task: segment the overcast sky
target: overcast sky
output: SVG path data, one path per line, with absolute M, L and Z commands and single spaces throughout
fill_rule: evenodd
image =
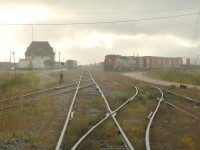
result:
M 0 0 L 0 61 L 10 61 L 10 51 L 15 52 L 16 60 L 23 59 L 26 49 L 30 44 L 32 40 L 32 25 L 26 25 L 33 23 L 33 41 L 48 41 L 57 53 L 56 58 L 58 62 L 58 52 L 61 52 L 61 60 L 71 59 L 75 59 L 82 64 L 88 64 L 103 61 L 105 55 L 110 54 L 128 55 L 151 56 L 184 57 L 200 57 L 200 35 L 199 31 L 195 41 L 195 28 L 197 21 L 200 4 L 200 0 L 97 0 L 36 0 L 32 1 L 24 0 Z M 117 21 L 129 21 L 127 22 L 115 22 Z M 173 18 L 164 18 L 169 16 Z M 95 24 L 86 24 L 88 23 L 97 23 Z

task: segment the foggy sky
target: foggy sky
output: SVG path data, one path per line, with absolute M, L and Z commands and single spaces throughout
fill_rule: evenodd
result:
M 61 51 L 61 60 L 71 59 L 75 59 L 82 64 L 86 64 L 103 61 L 105 55 L 110 54 L 152 56 L 183 57 L 196 57 L 200 55 L 199 46 L 199 32 L 194 48 L 194 31 L 198 15 L 192 15 L 188 16 L 164 19 L 123 23 L 105 24 L 57 25 L 47 25 L 43 26 L 35 25 L 33 27 L 33 41 L 48 41 L 57 53 L 56 60 L 58 60 L 58 52 Z M 198 8 L 200 4 L 199 0 L 140 0 L 83 0 L 36 0 L 32 1 L 22 0 L 18 1 L 14 0 L 1 0 L 0 11 L 0 61 L 9 61 L 10 55 L 10 50 L 15 52 L 17 60 L 25 57 L 24 54 L 27 48 L 30 44 L 32 40 L 32 26 L 24 25 L 2 25 L 2 23 L 9 24 L 25 24 L 29 23 L 42 24 L 60 24 L 116 21 L 131 20 L 179 15 L 198 13 Z

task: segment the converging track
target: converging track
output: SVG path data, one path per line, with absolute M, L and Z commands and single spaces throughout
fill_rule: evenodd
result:
M 123 83 L 129 85 L 131 89 L 135 88 L 135 94 L 130 97 L 132 98 L 130 98 L 120 105 L 116 110 L 112 111 L 109 104 L 102 91 L 100 87 L 93 77 L 91 73 L 88 71 L 90 78 L 84 77 L 83 76 L 83 72 L 80 77 L 79 84 L 77 87 L 77 91 L 74 96 L 73 100 L 70 107 L 71 108 L 68 113 L 68 116 L 65 122 L 65 124 L 58 142 L 56 149 L 61 149 L 64 138 L 64 132 L 66 132 L 67 125 L 69 122 L 70 114 L 72 114 L 73 106 L 78 93 L 79 85 L 80 85 L 83 78 L 88 79 L 91 83 L 91 80 L 96 90 L 97 91 L 98 91 L 102 98 L 106 105 L 106 108 L 108 113 L 105 113 L 105 117 L 92 126 L 89 130 L 89 127 L 88 130 L 74 145 L 71 149 L 76 149 L 83 140 L 95 129 L 99 126 L 107 119 L 111 117 L 115 124 L 117 128 L 121 138 L 124 144 L 124 148 L 132 150 L 134 149 L 132 145 L 124 132 L 122 128 L 115 117 L 118 111 L 121 109 L 132 100 L 134 99 L 138 92 L 137 88 L 130 84 L 126 83 Z M 73 119 L 72 117 L 72 121 L 73 123 Z M 115 148 L 117 148 L 116 146 Z

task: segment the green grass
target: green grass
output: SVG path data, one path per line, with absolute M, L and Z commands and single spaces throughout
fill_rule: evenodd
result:
M 9 73 L 4 73 L 6 74 L 0 74 L 0 98 L 2 99 L 7 98 L 18 95 L 24 94 L 28 92 L 34 91 L 38 88 L 37 85 L 38 81 L 39 83 L 39 78 L 31 74 L 17 74 L 15 77 L 14 75 Z
M 38 79 L 38 78 L 32 75 L 28 74 L 18 74 L 15 76 L 11 74 L 6 74 L 8 75 L 2 75 L 0 79 L 0 83 L 6 85 L 8 87 L 14 86 L 18 84 L 18 85 L 22 84 L 20 85 L 24 85 L 28 83 L 33 83 L 37 81 Z
M 163 80 L 176 82 L 180 83 L 184 83 L 200 85 L 200 70 L 196 69 L 197 70 L 183 70 L 167 69 L 160 69 L 158 70 L 152 70 L 147 73 L 146 74 L 146 75 Z

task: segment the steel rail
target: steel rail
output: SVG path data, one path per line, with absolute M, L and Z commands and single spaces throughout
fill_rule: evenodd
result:
M 9 109 L 15 107 L 19 106 L 21 104 L 15 104 L 13 105 L 8 106 L 4 107 L 2 107 L 1 106 L 0 111 L 3 110 Z M 50 95 L 52 96 L 58 95 L 74 90 L 76 90 L 76 88 L 74 88 L 61 92 L 59 92 L 55 94 Z M 94 82 L 90 83 L 86 85 L 80 87 L 79 89 L 82 89 L 92 85 L 93 83 Z M 25 103 L 28 103 L 33 102 L 39 100 L 37 99 L 33 100 L 23 102 Z
M 175 93 L 171 91 L 166 90 L 162 89 L 168 93 L 178 96 L 191 101 L 195 102 L 200 103 L 200 101 L 192 98 L 188 97 Z
M 137 90 L 136 91 L 135 95 L 128 100 L 122 105 L 115 110 L 114 112 L 118 111 L 120 109 L 125 105 L 131 100 L 133 100 L 138 93 L 138 88 L 135 86 L 131 84 L 127 83 L 123 81 L 121 81 L 115 78 L 108 76 L 111 78 L 126 85 L 133 87 Z
M 72 86 L 78 83 L 77 81 L 76 83 L 75 83 L 68 85 L 56 87 L 46 89 L 35 92 L 30 93 L 23 95 L 14 97 L 9 99 L 1 100 L 0 103 L 7 102 L 8 101 L 17 100 L 17 99 L 26 97 L 31 96 L 38 94 L 39 94 L 53 90 L 57 90 Z
M 107 117 L 105 117 L 95 125 L 87 132 L 78 140 L 72 148 L 71 150 L 75 150 L 78 146 L 90 133 L 101 124 L 108 118 L 110 117 L 110 116 L 109 112 L 106 116 Z
M 52 96 L 61 94 L 74 90 L 76 90 L 76 88 L 74 88 L 64 91 L 54 94 L 52 94 Z M 95 84 L 93 82 L 86 85 L 78 87 L 80 88 L 78 89 L 82 89 L 92 85 L 93 84 Z
M 80 85 L 83 73 L 83 70 L 82 70 L 79 80 L 76 90 L 76 91 L 73 98 L 72 102 L 70 106 L 70 109 L 69 109 L 67 117 L 61 133 L 55 149 L 56 150 L 60 150 L 61 148 L 62 143 L 64 138 L 64 135 L 66 131 L 68 123 L 69 123 L 70 117 L 73 107 L 77 94 L 80 87 Z
M 116 114 L 113 114 L 113 112 L 110 107 L 101 89 L 97 83 L 94 79 L 89 71 L 88 71 L 90 75 L 91 78 L 96 85 L 96 87 L 99 91 L 106 104 L 107 108 L 107 109 L 109 112 L 116 125 L 119 130 L 119 131 L 121 134 L 123 138 L 130 150 L 134 150 L 133 146 L 132 145 L 129 140 L 125 134 L 123 130 L 116 119 L 114 115 Z
M 167 102 L 166 100 L 164 101 L 163 102 L 181 111 L 189 116 L 194 118 L 198 120 L 200 120 L 200 118 L 188 112 L 183 109 L 182 109 L 175 105 L 169 102 Z M 146 92 L 143 90 L 139 88 L 138 87 L 139 90 L 149 95 L 151 94 L 147 92 Z M 175 93 L 176 94 L 172 94 L 178 96 L 182 97 L 184 96 L 178 95 Z M 186 97 L 184 98 L 188 98 L 190 97 Z M 160 99 L 158 98 L 157 98 L 158 100 Z M 164 91 L 165 91 L 165 90 L 164 89 Z
M 134 87 L 136 89 L 136 93 L 124 103 L 119 107 L 115 110 L 113 111 L 114 113 L 118 111 L 123 107 L 130 101 L 134 99 L 137 94 L 138 96 L 138 88 L 137 90 L 136 86 L 131 86 Z
M 167 92 L 168 93 L 178 96 L 179 96 L 186 99 L 194 102 L 198 102 L 199 103 L 200 101 L 199 101 L 195 99 L 193 99 L 189 97 L 183 96 L 179 94 L 166 90 L 162 89 L 162 90 L 159 88 L 155 87 L 158 89 L 160 90 L 158 91 L 162 91 L 163 90 Z M 165 103 L 177 109 L 178 109 L 183 112 L 196 119 L 200 119 L 195 116 L 176 106 L 168 102 L 163 101 L 165 102 L 163 103 Z M 149 132 L 147 136 L 147 131 L 146 129 L 145 141 L 146 149 L 149 150 L 150 150 L 149 136 Z M 164 100 L 163 97 L 163 92 L 162 92 L 162 96 L 159 100 L 158 106 L 159 104 L 160 106 L 160 103 Z M 148 125 L 148 128 L 150 128 L 150 122 L 152 122 L 152 117 L 156 116 L 155 115 L 155 111 L 154 110 L 154 115 L 152 115 L 151 119 Z M 150 95 L 150 93 L 146 92 L 138 87 L 139 90 L 142 91 L 147 94 Z M 150 86 L 154 87 L 156 86 L 154 86 L 151 85 Z M 147 83 L 148 87 L 149 85 L 149 83 L 148 85 Z
M 81 77 L 88 80 L 93 80 L 91 78 L 85 77 Z
M 155 110 L 150 118 L 150 120 L 147 127 L 145 135 L 145 142 L 146 150 L 150 150 L 151 149 L 150 146 L 150 142 L 149 138 L 150 128 L 153 120 L 157 112 L 159 107 L 160 107 L 161 102 L 164 100 L 163 97 L 163 93 L 161 89 L 157 87 L 150 85 L 153 87 L 159 90 L 161 94 L 161 98 L 160 96 L 158 104 Z
M 171 103 L 165 101 L 163 102 L 171 106 L 176 108 L 177 109 L 190 116 L 191 117 L 196 118 L 194 119 L 200 120 L 200 118 L 199 118 L 196 116 L 195 116 L 192 114 L 182 109 Z

